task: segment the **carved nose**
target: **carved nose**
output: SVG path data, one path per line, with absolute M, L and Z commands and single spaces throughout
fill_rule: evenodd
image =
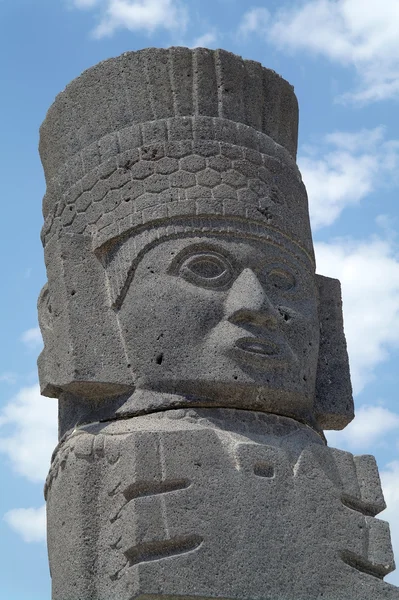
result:
M 253 271 L 247 268 L 243 270 L 232 286 L 226 301 L 226 316 L 229 321 L 236 324 L 252 324 L 270 327 L 276 327 L 278 320 L 278 313 L 269 299 L 264 289 Z

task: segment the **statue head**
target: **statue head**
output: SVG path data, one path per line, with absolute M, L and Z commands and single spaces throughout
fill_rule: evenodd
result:
M 40 150 L 48 184 L 44 204 L 45 225 L 43 231 L 48 280 L 38 304 L 45 348 L 38 365 L 44 394 L 59 397 L 69 426 L 99 415 L 107 418 L 183 406 L 232 407 L 286 415 L 320 428 L 343 428 L 353 416 L 351 393 L 338 281 L 316 276 L 306 192 L 295 162 L 297 138 L 297 103 L 291 86 L 274 72 L 226 52 L 201 49 L 174 48 L 127 53 L 88 70 L 57 97 L 42 126 Z
M 285 248 L 272 242 L 238 233 L 233 235 L 220 230 L 219 235 L 191 233 L 183 237 L 165 240 L 148 249 L 138 263 L 118 310 L 119 322 L 136 388 L 181 395 L 183 405 L 188 402 L 208 406 L 228 406 L 297 415 L 304 418 L 312 412 L 319 343 L 319 328 L 317 298 L 314 277 L 302 262 Z

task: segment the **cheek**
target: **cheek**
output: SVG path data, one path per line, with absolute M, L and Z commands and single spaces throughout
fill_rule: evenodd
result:
M 299 361 L 308 363 L 309 368 L 314 368 L 318 358 L 319 342 L 319 323 L 316 309 L 311 307 L 306 310 L 298 312 L 300 316 L 296 317 L 286 328 L 287 338 Z
M 124 336 L 129 345 L 134 344 L 138 346 L 137 351 L 162 340 L 162 345 L 171 344 L 177 347 L 197 344 L 219 323 L 223 316 L 224 295 L 219 292 L 204 290 L 176 277 L 152 275 L 139 283 L 132 282 L 131 291 L 127 295 L 120 312 L 120 320 Z

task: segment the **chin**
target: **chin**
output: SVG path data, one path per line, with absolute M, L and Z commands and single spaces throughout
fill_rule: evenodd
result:
M 230 376 L 226 377 L 226 373 L 217 382 L 213 379 L 202 378 L 194 379 L 158 381 L 156 387 L 159 392 L 174 394 L 181 396 L 181 403 L 187 406 L 199 406 L 219 408 L 230 408 L 274 413 L 288 416 L 302 420 L 304 415 L 311 411 L 313 404 L 313 395 L 306 389 L 299 389 L 294 385 L 280 385 L 271 378 L 266 382 L 264 374 L 257 379 L 253 379 L 241 374 L 237 368 Z

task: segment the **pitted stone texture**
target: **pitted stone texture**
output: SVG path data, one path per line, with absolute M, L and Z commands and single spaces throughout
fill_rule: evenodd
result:
M 316 417 L 320 425 L 324 429 L 332 428 L 343 429 L 354 416 L 354 412 L 347 346 L 344 332 L 341 288 L 339 280 L 318 275 L 316 279 L 319 295 L 320 341 L 319 356 L 324 358 L 319 361 L 316 382 Z
M 171 49 L 167 51 L 148 50 L 105 62 L 79 77 L 55 102 L 42 129 L 42 155 L 47 177 L 47 191 L 43 206 L 45 222 L 42 234 L 49 274 L 48 303 L 58 307 L 44 332 L 45 349 L 39 363 L 42 388 L 49 396 L 76 395 L 77 414 L 92 414 L 93 397 L 106 398 L 110 412 L 120 408 L 140 379 L 140 373 L 133 373 L 123 345 L 131 324 L 119 328 L 119 313 L 137 267 L 149 249 L 167 240 L 201 236 L 241 239 L 244 245 L 260 240 L 300 262 L 313 274 L 314 260 L 306 193 L 291 151 L 282 139 L 296 120 L 295 102 L 286 104 L 281 91 L 288 89 L 279 77 L 228 53 Z M 344 427 L 353 416 L 350 387 L 323 385 L 331 380 L 348 382 L 348 369 L 345 344 L 333 344 L 320 351 L 319 372 L 322 393 L 316 385 L 316 420 L 325 427 Z M 305 341 L 296 358 L 317 350 L 318 331 L 312 341 L 296 320 L 297 334 Z M 103 102 L 114 104 L 94 130 L 86 127 Z M 90 289 L 70 298 L 68 276 L 85 288 L 85 274 L 89 273 Z M 297 387 L 314 388 L 314 373 L 300 373 Z M 101 73 L 109 75 L 89 110 L 87 99 L 101 84 Z M 178 63 L 192 79 L 183 83 L 174 68 Z M 251 334 L 267 345 L 268 336 L 262 327 Z M 343 341 L 335 323 L 342 324 L 339 316 L 331 321 L 336 340 Z M 79 247 L 85 255 L 81 270 L 79 252 L 69 252 L 68 245 Z M 282 301 L 272 322 L 287 314 Z M 284 401 L 274 410 L 292 416 Z M 218 101 L 216 113 L 208 102 L 214 96 Z M 308 292 L 317 302 L 317 291 L 309 284 Z M 107 321 L 105 337 L 97 324 Z M 166 323 L 172 315 L 169 309 L 163 308 Z M 182 87 L 178 92 L 173 85 L 176 76 Z M 126 97 L 138 100 L 126 108 Z M 59 349 L 58 331 L 66 343 Z M 198 379 L 196 396 L 204 393 Z M 81 117 L 85 123 L 73 135 Z M 89 395 L 88 410 L 80 410 Z M 109 82 L 117 76 L 121 78 L 113 87 Z M 298 389 L 297 404 L 304 404 Z M 48 317 L 45 306 L 39 311 Z M 276 258 L 282 271 L 285 265 Z M 300 307 L 298 313 L 308 319 Z M 320 305 L 320 322 L 324 319 Z M 214 373 L 213 366 L 205 375 Z M 102 405 L 96 408 L 103 415 Z M 159 88 L 155 91 L 155 77 Z
M 295 161 L 287 151 L 268 136 L 241 124 L 227 121 L 219 118 L 182 117 L 166 120 L 163 130 L 163 136 L 159 136 L 157 142 L 148 143 L 148 138 L 144 133 L 147 126 L 152 124 L 143 124 L 121 130 L 83 149 L 78 155 L 61 166 L 54 177 L 47 182 L 48 193 L 44 199 L 43 208 L 45 217 L 51 203 L 51 194 L 58 194 L 63 193 L 73 185 L 91 173 L 99 169 L 103 176 L 115 169 L 116 159 L 120 155 L 122 160 L 130 155 L 133 161 L 138 159 L 138 153 L 137 148 L 143 147 L 142 155 L 148 160 L 161 160 L 165 145 L 169 154 L 177 159 L 184 157 L 190 149 L 190 139 L 195 141 L 195 151 L 206 156 L 211 156 L 217 154 L 218 144 L 227 144 L 226 151 L 232 159 L 243 157 L 230 146 L 239 145 L 246 148 L 247 153 L 253 151 L 268 154 L 285 163 L 298 173 Z M 198 136 L 196 125 L 198 121 L 207 121 L 207 131 L 211 132 L 208 140 Z M 221 123 L 228 124 L 234 135 L 225 136 L 226 127 L 220 127 Z M 99 148 L 105 148 L 108 143 L 107 152 L 100 152 Z M 189 123 L 190 127 L 182 126 Z M 181 130 L 181 135 L 175 134 Z
M 143 596 L 277 600 L 357 600 L 398 599 L 398 589 L 381 581 L 394 567 L 388 528 L 384 522 L 373 518 L 384 506 L 378 481 L 379 497 L 371 501 L 366 489 L 376 484 L 375 467 L 368 457 L 358 457 L 325 447 L 322 441 L 312 430 L 289 419 L 239 411 L 182 410 L 89 427 L 74 433 L 57 451 L 47 484 L 49 540 L 54 600 L 108 600 L 112 597 L 127 600 Z M 363 478 L 360 482 L 356 476 L 360 471 Z
M 144 132 L 144 143 L 159 141 L 164 134 L 166 118 L 195 115 L 222 118 L 246 125 L 269 136 L 284 147 L 295 157 L 297 144 L 298 114 L 297 102 L 292 86 L 274 72 L 253 61 L 248 61 L 222 50 L 177 48 L 163 49 L 150 48 L 136 52 L 129 52 L 103 62 L 89 69 L 68 85 L 51 106 L 41 129 L 40 153 L 48 181 L 53 177 L 61 165 L 100 138 L 110 139 L 105 147 L 97 150 L 107 155 L 113 133 L 126 127 L 148 122 Z M 196 133 L 199 137 L 209 139 L 208 121 L 197 121 Z M 219 134 L 229 129 L 221 125 Z M 179 128 L 185 133 L 185 125 Z
M 382 581 L 394 567 L 388 524 L 374 517 L 385 507 L 375 460 L 327 448 L 321 428 L 342 428 L 354 417 L 339 283 L 315 274 L 306 192 L 296 165 L 297 107 L 292 88 L 272 71 L 223 51 L 175 48 L 128 53 L 88 70 L 57 97 L 42 127 L 40 149 L 47 182 L 42 233 L 48 278 L 39 301 L 40 324 L 45 344 L 38 366 L 43 394 L 59 398 L 60 441 L 47 480 L 49 553 L 53 583 L 53 600 L 148 600 L 178 598 L 259 600 L 399 600 L 398 590 Z
M 269 154 L 239 146 L 235 147 L 220 141 L 187 141 L 183 143 L 160 143 L 124 151 L 103 163 L 82 178 L 80 171 L 78 181 L 71 185 L 72 177 L 65 184 L 53 185 L 49 182 L 43 204 L 45 221 L 42 232 L 42 238 L 44 245 L 59 232 L 92 234 L 95 248 L 117 237 L 160 217 L 144 211 L 149 207 L 157 207 L 158 214 L 168 217 L 187 214 L 187 201 L 194 199 L 202 201 L 192 212 L 197 215 L 218 214 L 248 218 L 274 227 L 296 240 L 314 260 L 309 221 L 306 191 L 294 163 L 288 161 L 275 150 L 277 145 L 271 141 Z M 221 199 L 220 209 L 207 208 L 206 199 Z M 179 205 L 171 210 L 170 202 L 178 201 Z
M 318 352 L 318 328 L 333 330 L 333 315 L 318 307 L 313 275 L 296 258 L 284 239 L 255 237 L 253 230 L 247 230 L 247 236 L 223 235 L 217 226 L 214 237 L 202 231 L 203 222 L 199 222 L 197 231 L 170 227 L 157 229 L 126 241 L 105 271 L 90 249 L 90 239 L 84 236 L 61 236 L 51 241 L 46 249 L 49 283 L 39 303 L 40 319 L 45 345 L 39 364 L 40 381 L 44 394 L 60 397 L 60 430 L 62 434 L 79 424 L 122 416 L 132 416 L 178 406 L 204 406 L 245 408 L 294 416 L 317 427 L 313 414 L 323 419 L 323 427 L 342 427 L 352 416 L 350 400 L 347 396 L 334 397 L 334 387 L 328 389 L 331 401 L 331 417 L 324 397 L 314 397 L 316 366 L 318 362 L 318 377 L 327 377 L 323 371 L 330 368 L 330 355 Z M 197 260 L 216 248 L 228 277 L 226 289 L 198 291 L 176 266 L 190 254 Z M 247 337 L 253 319 L 265 312 L 267 329 L 253 332 L 279 352 L 278 362 L 255 354 L 237 354 L 237 341 Z M 109 290 L 122 288 L 127 291 L 116 311 L 109 303 Z M 291 293 L 279 288 L 280 279 L 292 276 L 295 286 Z M 345 366 L 346 350 L 340 356 L 336 347 L 332 358 Z M 139 393 L 143 385 L 156 391 L 143 396 Z M 185 319 L 175 317 L 183 307 L 186 315 Z M 159 386 L 169 393 L 157 394 Z M 342 322 L 337 319 L 338 334 Z M 276 265 L 286 269 L 281 274 Z
M 200 155 L 209 157 L 219 153 L 219 148 L 232 160 L 242 159 L 243 155 L 239 148 L 235 150 L 234 145 L 244 148 L 244 155 L 253 160 L 254 154 L 259 153 L 269 155 L 290 167 L 296 175 L 300 177 L 295 161 L 285 149 L 268 136 L 241 124 L 227 121 L 219 118 L 181 117 L 167 120 L 163 129 L 163 138 L 150 144 L 144 133 L 148 124 L 141 124 L 118 131 L 83 149 L 78 155 L 61 166 L 56 175 L 47 182 L 47 192 L 43 202 L 43 213 L 46 218 L 58 196 L 67 192 L 71 187 L 80 182 L 84 190 L 90 189 L 96 179 L 109 176 L 118 167 L 129 168 L 140 159 L 162 161 L 162 155 L 165 150 L 169 156 L 179 159 L 192 154 L 193 150 Z M 198 129 L 195 124 L 199 121 L 208 123 L 206 129 L 210 136 L 208 140 L 198 137 Z M 234 131 L 234 135 L 225 135 L 227 128 L 230 132 Z M 137 148 L 142 148 L 141 155 Z M 175 133 L 181 131 L 180 137 Z M 189 124 L 188 128 L 182 124 Z
M 99 410 L 98 399 L 107 398 L 111 404 L 114 397 L 125 393 L 133 388 L 115 314 L 108 302 L 104 269 L 91 251 L 91 239 L 83 236 L 75 236 L 71 244 L 71 237 L 53 237 L 47 248 L 46 261 L 48 282 L 41 292 L 38 304 L 39 321 L 44 342 L 44 348 L 38 360 L 39 377 L 42 393 L 50 397 L 59 397 L 63 389 L 77 394 L 77 403 L 88 396 Z

